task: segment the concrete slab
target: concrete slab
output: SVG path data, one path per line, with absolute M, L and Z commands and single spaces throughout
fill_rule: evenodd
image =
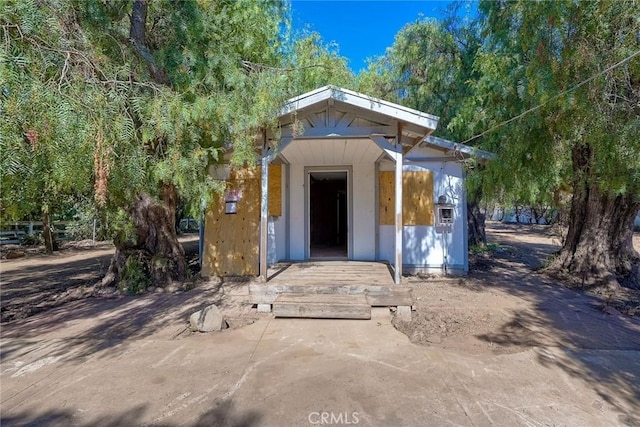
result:
M 144 335 L 121 339 L 112 331 L 101 336 L 98 329 L 85 327 L 82 320 L 31 336 L 3 331 L 1 381 L 2 425 L 26 424 L 45 425 L 133 425 L 298 426 L 359 424 L 364 426 L 469 425 L 609 425 L 635 421 L 632 407 L 626 413 L 613 403 L 625 396 L 607 396 L 600 387 L 582 379 L 575 359 L 607 359 L 606 369 L 614 369 L 617 363 L 640 370 L 637 351 L 609 350 L 575 350 L 570 354 L 559 348 L 532 348 L 519 353 L 474 355 L 440 348 L 415 346 L 391 325 L 389 309 L 373 309 L 371 320 L 275 319 L 268 315 L 243 328 L 211 334 L 170 335 L 163 327 Z M 166 327 L 175 330 L 178 322 L 168 321 Z M 576 369 L 562 369 L 562 364 Z

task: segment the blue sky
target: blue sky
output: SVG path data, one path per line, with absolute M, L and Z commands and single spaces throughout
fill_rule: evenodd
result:
M 406 24 L 416 21 L 421 16 L 427 17 L 440 18 L 449 1 L 350 1 L 292 0 L 292 15 L 294 31 L 306 28 L 319 32 L 325 42 L 336 42 L 339 46 L 339 51 L 341 55 L 349 59 L 349 65 L 353 71 L 357 72 L 366 67 L 366 58 L 378 55 L 382 55 L 387 47 L 392 45 L 396 33 Z

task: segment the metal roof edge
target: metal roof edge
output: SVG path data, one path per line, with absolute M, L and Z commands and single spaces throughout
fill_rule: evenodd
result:
M 475 156 L 485 160 L 492 160 L 496 158 L 495 154 L 490 152 L 478 149 L 461 143 L 457 143 L 449 140 L 431 135 L 423 139 L 421 143 L 425 143 L 429 145 L 453 151 L 457 151 L 469 156 Z

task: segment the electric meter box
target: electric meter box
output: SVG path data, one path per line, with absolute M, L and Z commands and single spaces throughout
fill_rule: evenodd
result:
M 437 205 L 437 226 L 445 226 L 452 225 L 454 221 L 454 205 Z

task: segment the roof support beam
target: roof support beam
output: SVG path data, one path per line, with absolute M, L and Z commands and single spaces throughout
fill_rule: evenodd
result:
M 380 135 L 371 135 L 370 138 L 373 142 L 387 154 L 391 159 L 395 159 L 396 147 L 387 140 L 387 139 Z
M 260 231 L 259 270 L 260 278 L 266 283 L 268 276 L 267 256 L 268 246 L 268 168 L 270 159 L 268 149 L 268 143 L 266 134 L 266 130 L 263 130 L 263 137 L 261 161 L 261 210 Z
M 314 127 L 309 129 L 305 129 L 301 135 L 294 135 L 292 129 L 282 129 L 282 138 L 293 137 L 298 138 L 323 137 L 329 136 L 362 137 L 366 138 L 373 134 L 386 135 L 395 136 L 395 127 L 391 126 L 349 127 Z
M 403 257 L 403 216 L 402 214 L 403 206 L 403 148 L 401 143 L 402 133 L 402 124 L 398 121 L 397 128 L 396 139 L 394 156 L 395 164 L 395 261 L 394 282 L 399 285 L 401 281 Z

